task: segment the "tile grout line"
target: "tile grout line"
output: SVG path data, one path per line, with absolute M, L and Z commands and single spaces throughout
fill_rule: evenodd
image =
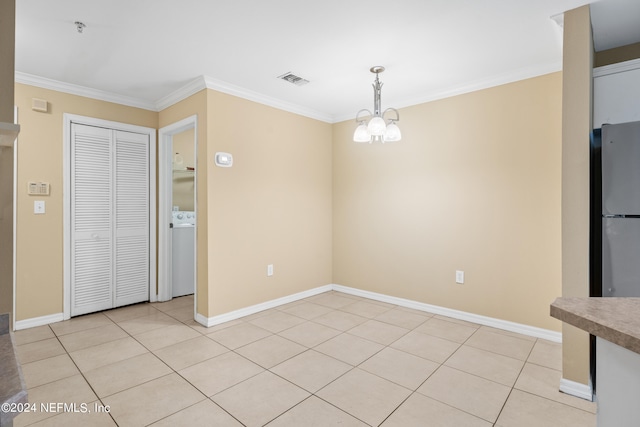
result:
M 505 408 L 512 394 L 516 384 L 526 365 L 527 361 L 534 349 L 538 339 L 536 339 L 523 364 L 513 384 L 510 388 L 509 392 L 498 413 L 494 425 L 497 423 Z
M 162 418 L 163 419 L 167 418 L 176 414 L 186 409 L 196 405 L 206 400 L 211 402 L 218 407 L 227 414 L 234 419 L 240 424 L 244 426 L 246 425 L 236 418 L 233 414 L 229 413 L 226 409 L 219 405 L 181 374 L 170 366 L 163 360 L 151 350 L 149 350 L 152 354 L 165 364 L 174 373 L 181 378 L 205 397 L 203 400 L 187 407 L 179 410 L 167 416 Z M 219 343 L 206 335 L 196 330 L 196 332 L 200 333 L 200 336 L 210 339 L 223 347 L 228 350 L 224 354 L 233 351 L 221 343 Z M 179 320 L 183 325 L 188 326 L 185 322 L 174 317 L 174 319 Z M 214 358 L 218 356 L 215 356 L 204 361 L 209 360 Z M 157 350 L 160 350 L 167 347 L 163 347 Z M 155 423 L 161 420 L 157 420 L 153 422 Z M 168 315 L 172 318 L 174 316 Z M 198 363 L 205 362 L 202 361 Z M 139 344 L 143 345 L 142 343 Z
M 206 400 L 210 400 L 214 404 L 222 409 L 226 413 L 233 418 L 237 420 L 240 424 L 244 425 L 231 414 L 223 408 L 210 399 L 210 397 L 206 395 L 197 387 L 184 377 L 177 371 L 170 366 L 163 360 L 152 350 L 150 349 L 137 339 L 134 335 L 123 329 L 123 330 L 129 337 L 133 339 L 146 349 L 149 354 L 151 354 L 168 368 L 171 372 L 167 374 L 135 385 L 119 391 L 111 395 L 114 395 L 139 386 L 170 375 L 175 374 L 182 379 L 200 393 L 204 398 L 204 399 L 179 410 L 153 422 L 152 424 L 176 414 L 184 410 L 200 403 Z M 178 321 L 182 324 L 188 327 L 184 322 L 159 309 L 154 307 L 157 311 L 166 315 Z M 229 351 L 234 351 L 219 343 L 218 343 Z M 138 356 L 133 356 L 123 360 L 127 360 Z M 202 336 L 206 336 L 198 331 L 197 332 Z M 137 318 L 126 319 L 129 320 L 134 320 Z M 118 323 L 114 321 L 118 326 L 122 329 Z M 146 316 L 139 316 L 138 319 Z M 114 423 L 118 424 L 114 418 Z M 164 347 L 155 350 L 160 350 Z M 85 379 L 88 384 L 88 380 Z M 145 331 L 144 333 L 150 331 Z M 181 343 L 179 342 L 175 344 Z
M 87 385 L 91 390 L 94 394 L 103 407 L 106 406 L 102 399 L 91 384 L 86 377 L 84 372 L 82 371 L 64 345 L 60 340 L 59 336 L 52 330 L 58 341 L 64 350 L 65 350 L 66 354 L 72 362 L 80 374 Z M 113 416 L 110 412 L 107 412 L 109 416 L 116 426 L 118 426 L 118 424 Z M 95 329 L 94 327 L 89 329 Z M 114 322 L 109 318 L 110 321 Z
M 104 406 L 106 406 L 103 400 L 103 398 L 99 396 L 97 392 L 87 378 L 84 371 L 79 367 L 64 344 L 60 340 L 60 336 L 71 335 L 75 333 L 84 332 L 100 328 L 106 326 L 104 325 L 85 329 L 73 332 L 67 334 L 63 334 L 59 335 L 48 325 L 57 340 L 61 346 L 65 351 L 65 353 L 69 358 L 76 368 L 88 386 L 94 394 L 99 402 Z M 107 315 L 103 313 L 106 318 L 121 330 L 129 337 L 140 344 L 151 354 L 159 360 L 173 372 L 177 373 L 154 353 L 140 342 L 131 334 L 120 326 L 118 322 L 117 322 Z M 128 390 L 140 385 L 145 384 L 154 380 L 149 380 L 123 390 L 122 390 L 117 393 Z M 111 413 L 109 412 L 110 417 L 117 426 L 119 425 Z M 140 356 L 136 355 L 122 360 L 128 360 L 138 356 Z M 169 374 L 161 376 L 155 379 L 161 378 L 172 374 L 170 372 Z M 101 343 L 86 348 L 94 347 L 105 343 Z M 85 350 L 84 348 L 76 350 L 77 351 Z M 113 340 L 111 341 L 107 341 L 106 343 L 115 341 L 117 340 Z M 129 320 L 133 320 L 136 318 L 128 319 Z M 207 399 L 206 395 L 204 399 Z M 49 418 L 54 418 L 52 417 L 46 417 Z M 94 369 L 101 368 L 98 367 Z M 114 363 L 121 362 L 119 361 Z M 109 364 L 104 366 L 111 365 Z M 161 310 L 155 309 L 159 311 Z M 92 370 L 86 371 L 88 372 Z M 157 420 L 153 422 L 157 422 Z
M 153 421 L 156 422 L 174 415 L 203 401 L 209 400 L 226 413 L 241 424 L 245 425 L 224 408 L 219 405 L 212 399 L 214 395 L 221 393 L 267 371 L 310 394 L 302 400 L 265 423 L 268 424 L 279 418 L 313 396 L 355 419 L 360 419 L 322 398 L 316 394 L 357 368 L 362 371 L 400 387 L 407 389 L 409 393 L 405 398 L 388 413 L 378 425 L 385 422 L 390 417 L 410 398 L 417 393 L 420 396 L 435 400 L 445 405 L 479 419 L 487 421 L 483 418 L 446 403 L 422 394 L 416 391 L 421 387 L 449 360 L 464 346 L 500 356 L 509 358 L 523 362 L 513 383 L 509 388 L 509 392 L 501 407 L 497 414 L 495 422 L 491 424 L 496 425 L 505 408 L 507 403 L 511 397 L 516 385 L 522 374 L 527 363 L 556 371 L 555 369 L 542 365 L 528 361 L 540 339 L 528 340 L 509 334 L 503 334 L 482 328 L 481 325 L 461 343 L 445 338 L 420 331 L 415 331 L 420 327 L 436 317 L 432 316 L 427 316 L 417 325 L 409 328 L 392 323 L 377 319 L 378 317 L 400 307 L 392 306 L 383 312 L 373 317 L 362 316 L 359 314 L 343 310 L 344 308 L 359 302 L 368 302 L 363 298 L 353 299 L 352 303 L 339 307 L 333 307 L 315 303 L 312 299 L 305 302 L 314 304 L 329 310 L 328 312 L 312 318 L 308 319 L 275 307 L 274 308 L 278 313 L 282 313 L 303 320 L 303 322 L 297 324 L 275 332 L 250 322 L 252 322 L 270 314 L 268 313 L 258 317 L 252 317 L 246 320 L 242 318 L 242 322 L 264 330 L 269 333 L 269 335 L 244 344 L 236 348 L 232 349 L 214 339 L 210 335 L 218 331 L 214 331 L 209 334 L 204 331 L 199 330 L 186 323 L 192 319 L 180 320 L 177 316 L 182 317 L 179 313 L 180 307 L 168 311 L 178 311 L 172 315 L 151 305 L 156 311 L 166 315 L 176 321 L 181 325 L 187 326 L 200 334 L 192 339 L 197 339 L 202 336 L 206 337 L 227 350 L 223 355 L 230 352 L 260 367 L 262 371 L 216 393 L 210 397 L 206 396 L 202 391 L 165 362 L 154 352 L 176 344 L 180 344 L 182 341 L 154 350 L 150 349 L 140 341 L 132 334 L 125 330 L 120 325 L 121 322 L 117 322 L 109 316 L 105 314 L 106 317 L 129 337 L 142 346 L 147 352 L 151 354 L 170 370 L 170 373 L 165 375 L 176 374 L 192 387 L 196 389 L 205 399 L 181 409 L 158 420 Z M 312 350 L 332 359 L 345 363 L 345 362 L 332 356 L 316 350 L 317 347 L 328 341 L 345 334 L 359 338 L 383 346 L 381 348 L 361 361 L 356 365 L 352 365 L 348 362 L 349 369 L 314 392 L 309 392 L 304 388 L 285 378 L 272 371 L 273 368 L 311 350 Z M 401 351 L 408 354 L 433 363 L 435 362 L 418 355 L 391 347 L 394 343 L 401 339 L 413 331 L 426 335 L 455 343 L 459 346 L 440 363 L 436 362 L 439 365 L 414 389 L 409 388 L 383 377 L 376 373 L 367 371 L 361 368 L 361 366 L 384 350 L 390 348 L 397 351 Z M 304 350 L 289 357 L 279 362 L 275 365 L 269 368 L 264 367 L 239 353 L 238 350 L 267 338 L 275 336 L 302 346 Z M 467 342 L 480 331 L 500 335 L 533 343 L 527 354 L 526 358 L 523 360 L 472 345 Z M 279 334 L 306 323 L 311 323 L 325 327 L 340 333 L 316 344 L 312 347 L 300 343 Z M 407 330 L 400 337 L 396 338 L 388 344 L 383 344 L 361 336 L 350 333 L 349 332 L 372 320 L 375 320 L 384 324 L 402 328 Z M 339 312 L 361 317 L 365 319 L 363 322 L 344 330 L 336 329 L 330 326 L 317 322 L 316 319 L 332 312 Z M 99 397 L 96 391 L 86 378 L 85 373 L 78 366 L 67 349 L 60 340 L 60 336 L 69 335 L 74 333 L 58 335 L 48 324 L 50 330 L 63 349 L 94 394 L 100 403 L 104 404 L 103 399 Z M 570 408 L 579 410 L 588 414 L 592 414 L 591 412 L 538 394 L 518 389 L 520 392 L 552 402 Z M 505 384 L 489 379 L 473 373 L 466 372 L 451 366 L 446 367 L 504 386 Z M 157 379 L 158 378 L 154 378 L 118 392 L 122 392 Z M 195 366 L 196 364 L 205 362 L 221 355 L 220 354 L 188 366 Z M 81 332 L 99 328 L 100 326 L 77 331 L 75 332 Z M 437 318 L 436 319 L 447 322 L 447 319 Z M 114 416 L 110 414 L 112 420 L 115 422 Z M 134 318 L 121 321 L 133 320 Z M 454 324 L 458 322 L 448 322 Z M 218 330 L 223 330 L 227 328 L 222 328 Z M 380 305 L 380 307 L 388 307 Z
M 412 396 L 417 393 L 421 396 L 434 400 L 454 409 L 465 413 L 478 419 L 486 421 L 482 418 L 474 414 L 468 412 L 462 409 L 441 401 L 435 398 L 424 395 L 417 390 L 428 381 L 446 362 L 452 356 L 481 328 L 477 328 L 463 343 L 456 343 L 460 346 L 453 352 L 441 363 L 437 362 L 428 359 L 424 359 L 436 363 L 438 363 L 438 367 L 431 372 L 414 390 L 412 390 L 409 396 L 385 418 L 381 424 L 385 422 L 392 414 L 398 410 L 398 408 Z M 415 330 L 426 323 L 431 319 L 427 319 L 426 321 L 415 327 L 412 331 L 416 331 L 417 333 L 423 333 Z M 425 334 L 426 335 L 434 336 L 435 335 Z M 437 338 L 445 339 L 446 338 L 436 337 Z
M 337 377 L 322 387 L 311 394 L 306 400 L 310 397 L 313 396 L 334 407 L 348 415 L 356 419 L 357 419 L 365 424 L 370 425 L 366 421 L 362 420 L 354 415 L 347 412 L 328 401 L 317 395 L 317 393 L 326 388 L 330 385 L 354 370 L 359 369 L 369 374 L 386 381 L 389 381 L 390 383 L 406 389 L 410 392 L 407 397 L 400 402 L 378 425 L 380 425 L 386 421 L 401 405 L 413 395 L 416 391 L 409 389 L 405 386 L 401 385 L 382 377 L 375 373 L 370 372 L 358 367 L 362 365 L 362 364 L 374 357 L 378 354 L 384 350 L 388 348 L 392 348 L 391 345 L 392 344 L 416 329 L 417 328 L 427 322 L 431 318 L 426 318 L 425 320 L 411 329 L 407 328 L 402 328 L 408 331 L 390 343 L 382 346 L 384 347 L 374 353 L 362 361 L 357 365 L 351 365 L 351 369 L 350 369 Z M 371 320 L 376 320 L 375 316 L 374 318 L 369 318 L 364 322 L 353 327 L 343 331 L 338 335 L 336 337 L 340 335 L 348 334 L 348 332 L 367 322 Z M 349 335 L 357 337 L 368 341 L 373 343 L 382 344 L 357 335 L 349 334 Z M 357 315 L 357 314 L 340 310 L 340 308 L 332 308 L 332 311 L 343 311 L 341 312 Z M 335 360 L 346 363 L 330 355 L 320 352 L 322 354 Z M 314 350 L 314 348 L 322 344 L 320 343 L 313 347 L 308 348 L 307 351 L 312 350 L 318 352 L 318 350 Z M 396 308 L 398 306 L 395 306 L 380 314 L 381 315 Z M 400 326 L 384 322 L 378 320 L 379 322 L 391 325 L 392 326 Z M 292 384 L 300 388 L 300 386 L 284 378 Z M 327 339 L 323 342 L 329 341 L 335 337 Z M 425 381 L 434 373 L 432 372 Z M 277 373 L 273 373 L 277 375 Z M 299 402 L 299 404 L 303 402 Z

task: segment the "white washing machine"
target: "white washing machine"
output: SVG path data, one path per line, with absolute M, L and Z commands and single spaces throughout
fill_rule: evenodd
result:
M 195 213 L 192 211 L 173 211 L 172 244 L 172 297 L 176 297 L 186 295 L 193 294 L 195 289 L 195 261 L 194 254 L 195 232 Z

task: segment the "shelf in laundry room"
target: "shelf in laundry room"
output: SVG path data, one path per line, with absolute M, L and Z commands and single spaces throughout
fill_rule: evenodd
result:
M 0 146 L 6 146 L 10 147 L 14 145 L 13 144 L 20 130 L 20 126 L 17 124 L 15 124 L 0 122 Z
M 194 176 L 195 174 L 195 169 L 190 169 L 186 168 L 188 169 L 173 169 L 173 174 L 176 175 Z

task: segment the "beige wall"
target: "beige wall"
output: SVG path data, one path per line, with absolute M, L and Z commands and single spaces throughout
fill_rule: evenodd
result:
M 207 139 L 207 90 L 203 90 L 163 110 L 158 114 L 159 120 L 158 124 L 159 128 L 167 126 L 194 115 L 197 115 L 197 141 L 195 157 L 196 179 L 197 183 L 196 198 L 197 236 L 196 234 L 197 256 L 196 284 L 197 294 L 197 303 L 196 312 L 206 317 L 209 317 L 208 294 L 209 296 L 208 281 L 209 250 L 207 242 L 209 226 L 207 201 L 208 197 L 207 174 L 207 154 L 208 150 Z
M 24 85 L 16 85 L 16 98 L 23 130 L 19 155 L 19 188 L 25 188 L 28 180 L 51 182 L 51 196 L 45 198 L 47 215 L 32 214 L 33 197 L 20 192 L 18 203 L 18 296 L 17 319 L 22 320 L 61 312 L 63 295 L 62 270 L 62 114 L 66 112 L 152 127 L 162 127 L 194 114 L 199 116 L 196 164 L 198 183 L 198 313 L 208 317 L 327 284 L 331 281 L 331 125 L 213 91 L 203 91 L 159 113 L 119 106 Z M 215 150 L 234 153 L 234 167 L 226 170 L 212 166 Z M 50 113 L 34 113 L 29 107 L 33 96 L 49 101 Z M 270 263 L 275 265 L 274 277 L 266 277 L 266 266 Z
M 0 145 L 0 314 L 13 312 L 13 178 L 14 164 L 13 147 L 8 147 Z
M 331 283 L 331 125 L 211 90 L 205 90 L 161 112 L 159 126 L 166 126 L 194 114 L 198 114 L 198 139 L 196 157 L 198 240 L 197 311 L 206 318 Z M 214 167 L 214 156 L 217 151 L 231 152 L 235 158 L 233 168 Z M 266 277 L 266 264 L 274 264 L 274 276 Z
M 32 199 L 23 192 L 19 196 L 18 247 L 18 320 L 62 312 L 62 112 L 67 112 L 153 127 L 163 127 L 194 114 L 198 115 L 198 145 L 196 154 L 198 234 L 198 313 L 210 317 L 330 283 L 336 283 L 558 331 L 560 324 L 548 316 L 548 304 L 560 294 L 560 195 L 561 73 L 556 73 L 401 110 L 403 142 L 384 145 L 355 144 L 351 140 L 354 122 L 328 124 L 207 89 L 159 113 L 125 107 L 23 85 L 15 86 L 24 132 L 21 136 L 19 188 L 25 188 L 28 180 L 51 181 L 52 189 L 45 216 L 33 216 Z M 216 151 L 227 151 L 235 155 L 233 168 L 216 168 L 212 162 Z M 29 110 L 32 97 L 48 99 L 51 111 L 45 114 Z M 454 272 L 458 269 L 466 272 L 466 284 L 454 284 Z M 274 277 L 266 277 L 266 264 L 275 264 Z
M 610 49 L 604 51 L 596 52 L 595 55 L 594 66 L 598 67 L 626 61 L 640 58 L 640 42 L 637 43 Z
M 208 151 L 205 159 L 208 187 L 209 315 L 216 315 L 331 283 L 332 269 L 331 251 L 332 209 L 332 166 L 331 125 L 225 94 L 207 90 Z M 215 151 L 229 152 L 234 156 L 233 168 L 214 167 Z M 267 264 L 274 264 L 274 276 L 266 277 Z
M 563 102 L 562 115 L 563 119 L 562 132 L 562 295 L 566 297 L 589 297 L 589 137 L 592 127 L 592 83 L 593 47 L 589 5 L 566 12 L 564 16 Z M 563 323 L 563 378 L 583 384 L 589 384 L 589 335 L 585 332 Z
M 0 314 L 13 312 L 13 158 L 14 148 L 0 145 Z M 0 0 L 0 123 L 14 123 L 14 69 L 15 35 L 15 0 Z
M 14 112 L 13 112 L 14 86 L 15 35 L 15 0 L 0 0 L 0 122 L 13 123 Z
M 18 107 L 21 130 L 18 143 L 17 224 L 16 321 L 63 312 L 63 142 L 63 112 L 156 128 L 158 123 L 158 113 L 67 94 L 17 83 L 15 89 L 15 102 Z M 45 181 L 51 184 L 51 196 L 40 197 L 27 196 L 27 181 Z M 42 113 L 31 110 L 32 97 L 48 100 L 49 113 Z M 33 215 L 33 202 L 36 198 L 46 202 L 46 215 Z
M 561 73 L 555 73 L 531 79 L 402 109 L 399 125 L 403 133 L 402 142 L 379 145 L 352 143 L 355 122 L 349 121 L 334 126 L 333 180 L 333 275 L 334 283 L 553 330 L 560 331 L 560 323 L 549 316 L 549 305 L 561 292 L 560 230 L 561 138 Z M 455 270 L 465 270 L 465 285 L 455 284 Z

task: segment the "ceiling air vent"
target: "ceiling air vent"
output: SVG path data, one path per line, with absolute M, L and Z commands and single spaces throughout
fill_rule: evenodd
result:
M 310 82 L 309 81 L 290 72 L 288 72 L 280 76 L 278 76 L 278 78 L 298 86 L 302 86 L 307 84 Z

